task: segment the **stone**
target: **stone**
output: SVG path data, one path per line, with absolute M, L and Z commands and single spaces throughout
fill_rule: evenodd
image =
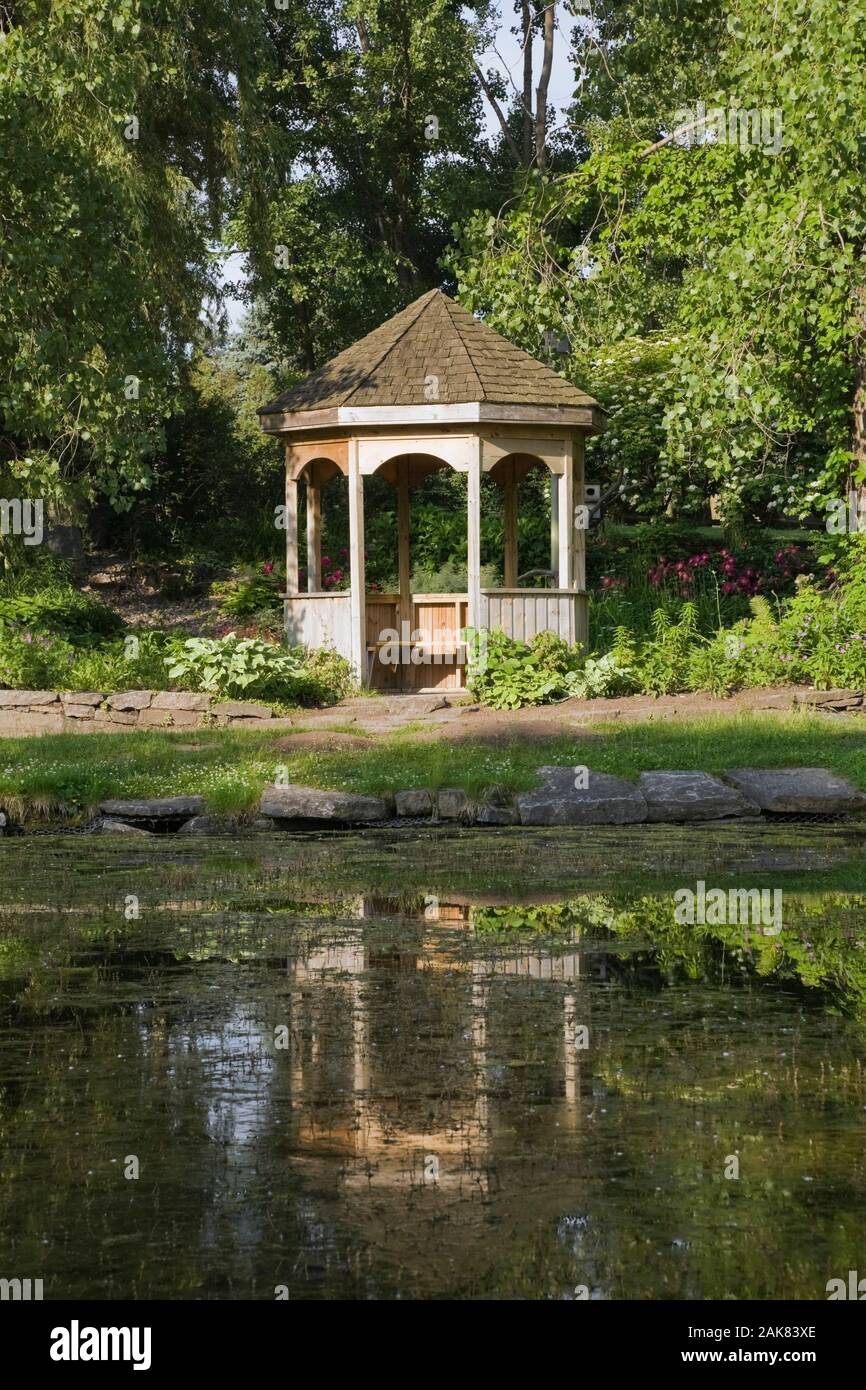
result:
M 64 704 L 63 708 L 63 712 L 66 717 L 70 719 L 86 720 L 91 721 L 94 719 L 94 706 L 87 704 L 82 705 L 76 704 Z
M 842 711 L 861 708 L 863 704 L 863 692 L 850 689 L 835 689 L 826 691 L 811 691 L 806 694 L 798 696 L 797 704 L 819 709 L 826 708 L 835 711 Z
M 754 697 L 754 708 L 759 709 L 793 710 L 797 703 L 796 697 L 789 691 L 777 691 L 770 690 L 763 692 L 758 690 Z
M 256 831 L 274 831 L 277 827 L 275 821 L 271 818 L 266 816 L 258 816 L 252 822 L 252 829 Z
M 286 786 L 271 785 L 264 788 L 260 804 L 262 814 L 281 820 L 327 822 L 348 824 L 371 822 L 387 818 L 391 812 L 388 803 L 381 797 L 329 790 L 325 791 L 294 784 Z
M 201 724 L 202 712 L 198 710 L 176 709 L 154 706 L 150 708 L 141 710 L 137 719 L 138 726 L 142 728 L 164 728 L 197 727 Z
M 252 702 L 234 701 L 214 706 L 213 712 L 219 719 L 227 718 L 233 721 L 247 719 L 265 719 L 269 720 L 274 717 L 272 709 L 266 705 Z
M 142 827 L 127 823 L 127 822 L 105 817 L 95 822 L 91 827 L 92 833 L 105 834 L 115 833 L 130 834 L 149 837 L 153 833 Z
M 546 766 L 539 769 L 542 780 L 541 787 L 518 795 L 517 804 L 521 823 L 527 825 L 625 824 L 646 821 L 648 809 L 646 801 L 640 790 L 632 784 L 608 774 L 589 771 L 586 788 L 579 784 L 584 780 L 577 776 L 573 767 Z
M 23 707 L 40 706 L 56 704 L 60 703 L 60 697 L 56 691 L 0 690 L 0 707 Z
M 101 692 L 77 692 L 62 692 L 60 698 L 67 713 L 69 706 L 88 706 L 92 709 L 103 702 L 104 696 Z
M 179 828 L 178 834 L 192 834 L 209 835 L 232 834 L 237 830 L 237 823 L 234 818 L 214 815 L 200 815 L 185 821 Z
M 433 798 L 429 790 L 423 789 L 417 789 L 397 792 L 395 796 L 395 807 L 397 816 L 410 817 L 431 817 L 433 812 Z
M 111 800 L 100 803 L 99 808 L 100 813 L 111 818 L 130 820 L 185 820 L 198 815 L 204 810 L 204 797 L 195 795 L 183 797 L 125 800 Z
M 116 709 L 109 710 L 98 708 L 92 712 L 94 723 L 118 726 L 129 726 L 137 724 L 139 716 L 138 711 L 123 711 Z
M 727 770 L 725 779 L 756 804 L 764 812 L 791 814 L 857 815 L 866 812 L 866 795 L 855 788 L 845 779 L 824 768 L 801 768 L 767 769 L 738 768 Z
M 206 694 L 182 691 L 160 691 L 153 695 L 150 707 L 155 710 L 157 709 L 175 711 L 207 711 L 210 707 L 210 697 Z
M 137 691 L 133 690 L 110 695 L 107 698 L 106 703 L 111 710 L 128 711 L 134 711 L 149 708 L 153 697 L 153 691 Z
M 477 825 L 511 825 L 519 823 L 518 811 L 514 808 L 492 805 L 481 803 L 475 808 L 474 820 Z
M 642 774 L 639 779 L 639 786 L 648 806 L 648 820 L 656 822 L 702 821 L 750 815 L 754 816 L 758 809 L 757 805 L 735 788 L 704 772 L 696 771 L 655 771 Z
M 0 736 L 24 736 L 61 733 L 65 730 L 65 722 L 58 702 L 56 713 L 47 708 L 44 713 L 40 711 L 34 712 L 18 709 L 0 709 Z
M 470 805 L 468 795 L 460 788 L 441 788 L 438 793 L 438 814 L 440 819 L 447 820 L 460 820 L 468 814 Z
M 66 562 L 79 577 L 85 571 L 85 557 L 82 528 L 73 524 L 55 523 L 48 528 L 44 539 L 46 548 L 51 553 Z

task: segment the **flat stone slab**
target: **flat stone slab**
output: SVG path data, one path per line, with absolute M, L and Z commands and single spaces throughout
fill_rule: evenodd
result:
M 625 824 L 645 821 L 648 816 L 647 803 L 641 791 L 631 783 L 614 776 L 590 771 L 585 779 L 575 768 L 546 766 L 539 769 L 543 785 L 516 797 L 520 823 L 527 825 Z
M 9 708 L 0 708 L 0 736 L 29 736 L 64 732 L 66 726 L 59 701 L 56 707 L 49 706 L 32 711 L 15 707 Z
M 200 796 L 132 800 L 111 800 L 100 803 L 99 808 L 100 813 L 111 818 L 127 820 L 186 820 L 196 816 L 204 810 L 204 798 Z
M 70 706 L 75 707 L 88 707 L 93 708 L 101 704 L 104 698 L 103 694 L 99 692 L 76 692 L 61 692 L 60 698 L 67 713 Z
M 150 691 L 133 691 L 121 692 L 108 696 L 106 703 L 111 710 L 132 711 L 149 708 L 154 693 Z
M 210 698 L 207 694 L 181 691 L 163 691 L 153 694 L 150 706 L 153 710 L 179 711 L 207 711 L 210 707 Z
M 676 771 L 648 771 L 639 777 L 639 786 L 648 806 L 648 820 L 654 822 L 701 821 L 755 815 L 759 809 L 756 803 L 734 787 L 727 785 L 718 778 L 701 771 Z
M 154 707 L 139 711 L 136 722 L 139 728 L 147 728 L 164 729 L 182 727 L 199 727 L 201 716 L 201 711 L 180 708 Z
M 756 804 L 762 811 L 774 813 L 803 814 L 855 815 L 866 813 L 866 795 L 855 788 L 845 779 L 823 768 L 750 769 L 750 768 L 729 769 L 725 774 L 726 780 Z
M 270 785 L 263 790 L 259 809 L 263 815 L 283 820 L 316 821 L 344 824 L 364 823 L 386 819 L 390 814 L 390 808 L 384 798 L 354 793 L 317 789 L 291 784 L 287 786 Z
M 60 696 L 57 692 L 47 691 L 7 690 L 0 690 L 0 707 L 35 706 L 52 705 L 60 702 Z
M 273 711 L 269 706 L 253 702 L 234 701 L 213 706 L 213 713 L 219 718 L 269 720 L 274 717 Z

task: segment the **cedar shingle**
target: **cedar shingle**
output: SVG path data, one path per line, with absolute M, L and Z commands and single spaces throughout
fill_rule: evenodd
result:
M 290 412 L 351 406 L 394 406 L 427 403 L 425 379 L 438 376 L 438 401 L 451 404 L 485 402 L 536 405 L 589 406 L 597 404 L 591 397 L 478 320 L 439 290 L 431 291 L 263 407 L 258 413 Z

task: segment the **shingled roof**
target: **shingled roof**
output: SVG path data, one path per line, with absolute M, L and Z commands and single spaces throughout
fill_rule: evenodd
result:
M 366 407 L 429 405 L 432 399 L 441 404 L 488 403 L 519 405 L 591 407 L 598 403 L 561 376 L 505 339 L 439 290 L 430 290 L 388 321 L 259 409 L 259 415 L 336 409 L 342 406 Z M 431 398 L 431 378 L 436 378 L 436 396 Z

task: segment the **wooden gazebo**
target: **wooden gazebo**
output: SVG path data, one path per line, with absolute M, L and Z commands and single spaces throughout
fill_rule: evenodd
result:
M 286 570 L 285 619 L 288 642 L 313 647 L 330 645 L 352 662 L 363 682 L 381 687 L 416 690 L 461 687 L 463 678 L 463 628 L 501 629 L 522 640 L 549 629 L 571 642 L 586 638 L 585 527 L 582 522 L 585 435 L 601 430 L 603 413 L 596 401 L 482 323 L 440 291 L 433 290 L 259 410 L 262 430 L 286 441 Z M 468 475 L 468 581 L 465 593 L 412 594 L 410 580 L 410 490 L 430 471 L 446 467 Z M 556 587 L 518 588 L 518 482 L 535 466 L 551 474 L 551 558 Z M 367 593 L 365 584 L 364 477 L 379 473 L 396 488 L 398 507 L 398 593 Z M 340 473 L 349 480 L 350 590 L 323 591 L 321 577 L 322 485 Z M 502 589 L 481 588 L 480 518 L 481 478 L 487 472 L 504 488 L 505 539 Z M 307 553 L 305 593 L 299 589 L 298 504 L 300 482 L 305 484 Z

